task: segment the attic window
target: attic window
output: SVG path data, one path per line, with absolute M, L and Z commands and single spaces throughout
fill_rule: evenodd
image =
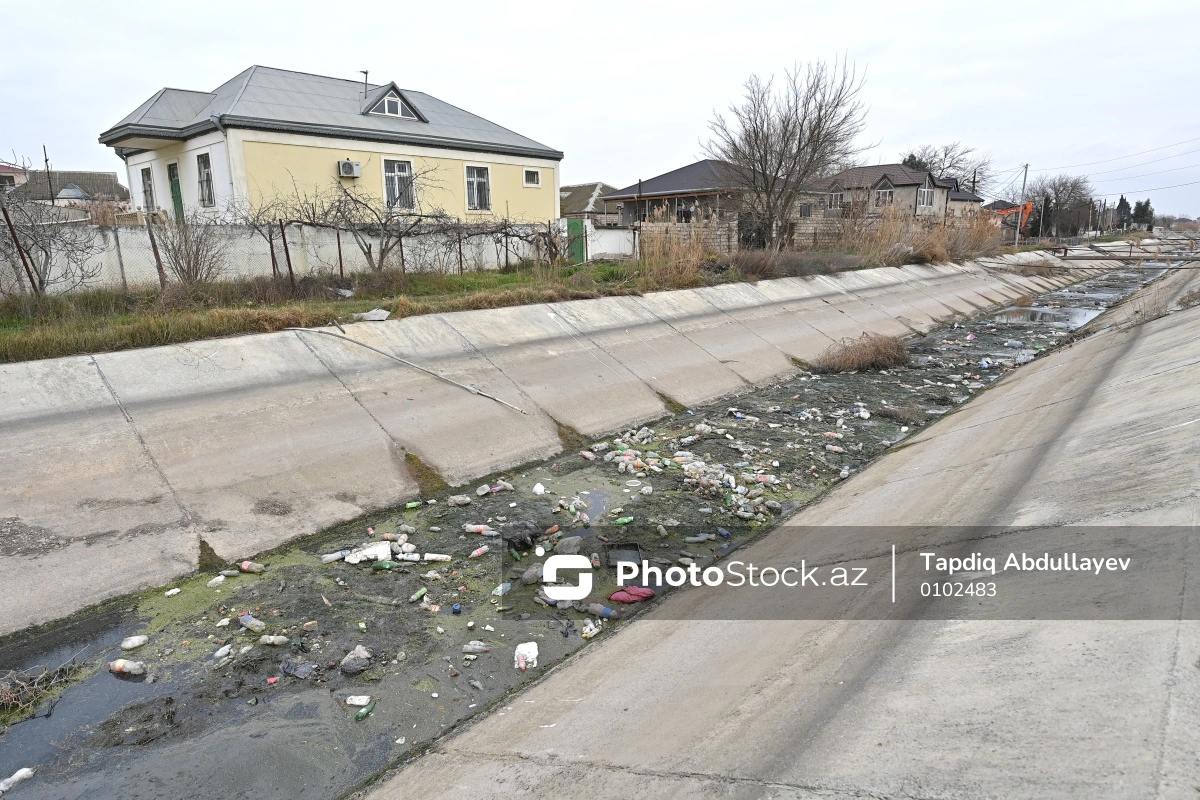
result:
M 371 109 L 370 113 L 404 118 L 407 119 L 419 119 L 408 105 L 400 98 L 396 92 L 392 91 L 386 95 Z

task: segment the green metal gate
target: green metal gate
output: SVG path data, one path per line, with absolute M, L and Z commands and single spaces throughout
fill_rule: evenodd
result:
M 575 263 L 581 263 L 587 260 L 585 224 L 583 219 L 568 218 L 568 251 L 570 260 Z
M 181 221 L 184 216 L 184 210 L 181 192 L 178 164 L 173 163 L 168 165 L 168 176 L 172 200 L 176 219 Z

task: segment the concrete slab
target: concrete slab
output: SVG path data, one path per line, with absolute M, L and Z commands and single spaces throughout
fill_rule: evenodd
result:
M 549 304 L 551 308 L 574 328 L 631 371 L 655 391 L 685 405 L 699 404 L 748 389 L 750 384 L 718 359 L 644 307 L 640 297 L 612 297 L 593 300 Z
M 250 555 L 306 533 L 314 532 L 368 510 L 389 506 L 417 493 L 406 468 L 403 451 L 293 332 L 248 336 L 101 355 L 96 358 L 172 488 L 206 540 L 224 558 Z
M 643 306 L 752 385 L 761 384 L 794 368 L 788 356 L 733 316 L 722 311 L 723 305 L 732 308 L 745 307 L 745 296 L 739 297 L 742 287 L 722 286 L 707 290 L 691 290 L 649 293 L 641 298 Z M 715 289 L 732 290 L 718 293 Z
M 836 305 L 838 309 L 857 322 L 862 331 L 886 335 L 907 336 L 914 332 L 913 328 L 898 320 L 876 304 L 860 297 L 848 289 L 840 276 L 815 276 L 813 282 L 832 295 L 828 301 Z
M 636 375 L 577 330 L 546 304 L 464 312 L 442 315 L 442 319 L 532 398 L 546 414 L 587 436 L 597 436 L 655 418 L 667 411 L 657 394 Z
M 319 334 L 299 334 L 393 440 L 438 472 L 450 485 L 459 485 L 484 475 L 561 452 L 561 443 L 555 423 L 505 375 L 467 343 L 440 317 L 420 317 L 347 326 L 346 336 L 425 367 L 445 377 L 506 401 L 527 413 L 520 412 L 351 343 Z
M 169 580 L 194 569 L 199 548 L 183 512 L 89 356 L 0 365 L 0 439 L 3 443 L 5 480 L 0 481 L 0 586 L 3 592 L 0 634 L 60 617 L 86 606 Z

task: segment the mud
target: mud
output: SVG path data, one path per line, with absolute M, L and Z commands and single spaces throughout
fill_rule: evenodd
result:
M 1071 330 L 1157 276 L 1119 270 L 1034 299 L 1036 304 L 954 321 L 910 342 L 909 366 L 874 372 L 820 375 L 803 370 L 783 381 L 701 408 L 681 409 L 652 426 L 583 445 L 552 460 L 450 490 L 433 474 L 421 482 L 431 492 L 410 507 L 383 512 L 256 557 L 265 572 L 232 574 L 210 587 L 221 570 L 237 569 L 208 558 L 202 575 L 0 641 L 0 670 L 58 663 L 83 649 L 90 668 L 47 709 L 0 734 L 0 775 L 33 765 L 37 776 L 21 787 L 22 797 L 326 798 L 344 795 L 486 708 L 502 713 L 512 693 L 588 643 L 580 634 L 594 616 L 574 607 L 549 609 L 519 577 L 539 558 L 527 547 L 554 544 L 544 533 L 558 525 L 560 536 L 581 536 L 580 552 L 607 563 L 620 552 L 670 564 L 683 557 L 705 563 L 763 534 L 781 519 L 971 398 L 1008 372 L 1069 339 Z M 420 553 L 450 554 L 450 562 L 394 562 L 391 570 L 320 559 L 320 555 L 405 537 Z M 103 663 L 121 656 L 146 661 L 148 675 L 123 679 L 108 672 Z M 538 642 L 539 665 L 522 673 L 512 665 L 516 643 Z M 366 670 L 347 676 L 338 665 L 359 644 L 372 653 Z M 613 570 L 601 568 L 591 599 L 612 606 Z M 362 722 L 344 699 L 369 694 L 377 704 Z M 600 637 L 609 636 L 642 607 L 633 605 L 603 624 Z M 130 654 L 118 651 L 121 637 L 147 633 L 151 642 Z M 697 470 L 714 472 L 719 464 L 734 484 L 711 485 Z M 266 625 L 260 634 L 241 627 L 238 616 L 246 612 Z M 37 546 L 37 532 L 20 530 L 21 553 Z M 469 659 L 461 648 L 476 639 L 491 648 Z M 463 525 L 488 526 L 501 535 L 492 537 L 465 531 Z M 261 634 L 287 637 L 283 646 L 258 644 Z M 270 503 L 258 513 L 287 514 L 291 510 Z M 701 532 L 713 537 L 700 543 L 682 541 Z M 446 502 L 456 494 L 471 498 L 465 506 Z M 485 544 L 489 553 L 466 557 Z

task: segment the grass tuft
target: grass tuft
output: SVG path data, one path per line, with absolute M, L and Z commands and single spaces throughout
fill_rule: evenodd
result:
M 866 333 L 857 339 L 845 339 L 831 346 L 819 356 L 814 364 L 816 371 L 826 373 L 849 372 L 861 370 L 882 369 L 906 365 L 908 358 L 907 346 L 900 337 Z

